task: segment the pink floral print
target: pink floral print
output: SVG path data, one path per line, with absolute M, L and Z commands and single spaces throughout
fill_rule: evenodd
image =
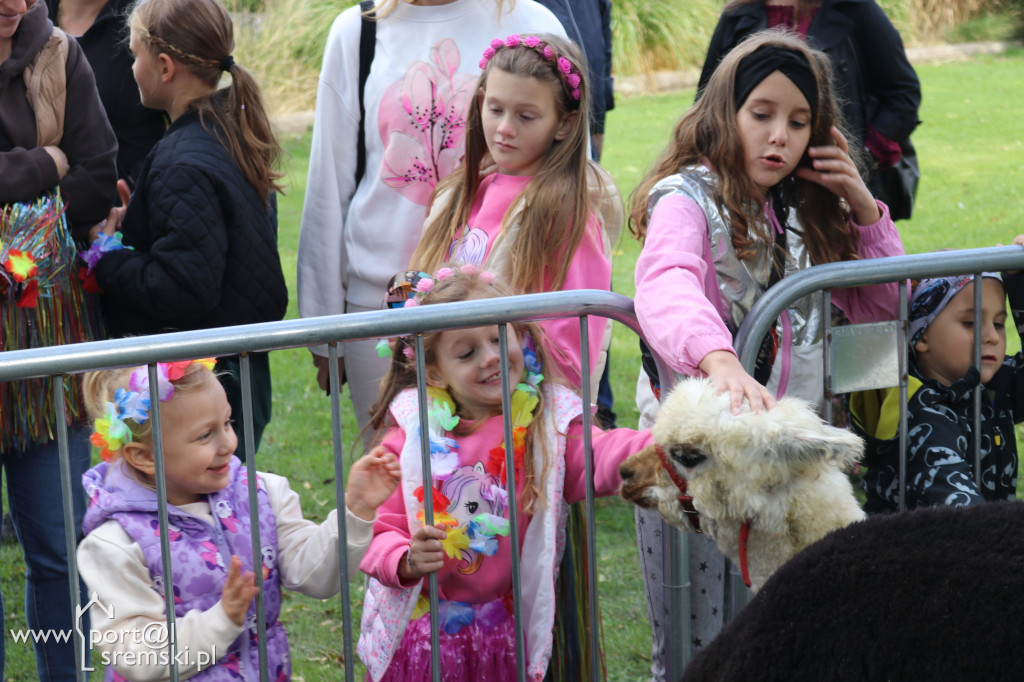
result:
M 469 106 L 473 100 L 477 76 L 458 72 L 461 59 L 455 40 L 445 38 L 431 48 L 430 63 L 419 61 L 412 64 L 402 79 L 391 85 L 382 98 L 378 115 L 378 128 L 385 150 L 380 172 L 383 182 L 417 204 L 426 206 L 438 181 L 453 170 L 462 153 L 462 141 Z

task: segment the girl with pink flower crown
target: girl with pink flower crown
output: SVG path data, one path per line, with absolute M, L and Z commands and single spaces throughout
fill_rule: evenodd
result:
M 170 546 L 173 557 L 171 579 L 163 574 L 156 491 L 149 370 L 144 367 L 89 372 L 84 379 L 85 402 L 96 427 L 91 439 L 105 461 L 86 472 L 82 480 L 90 504 L 82 524 L 85 536 L 78 548 L 78 566 L 93 598 L 92 622 L 107 665 L 105 680 L 168 680 L 164 586 L 173 587 L 180 678 L 198 680 L 259 679 L 254 570 L 262 571 L 270 679 L 288 679 L 290 671 L 287 637 L 279 619 L 283 586 L 323 600 L 341 590 L 336 510 L 320 525 L 303 518 L 299 498 L 284 477 L 259 471 L 256 481 L 261 561 L 254 567 L 247 469 L 234 454 L 238 441 L 232 426 L 230 405 L 208 359 L 156 365 Z M 353 575 L 370 541 L 377 507 L 399 486 L 398 462 L 394 455 L 377 447 L 354 463 L 348 473 L 345 516 L 349 570 Z M 141 630 L 155 637 L 138 638 Z
M 610 249 L 623 221 L 621 199 L 611 179 L 589 158 L 588 129 L 589 93 L 584 58 L 576 44 L 552 35 L 515 35 L 493 40 L 481 59 L 482 72 L 466 124 L 466 154 L 464 163 L 438 185 L 424 229 L 423 237 L 410 263 L 412 267 L 430 271 L 449 260 L 485 266 L 501 275 L 513 288 L 527 293 L 576 289 L 608 289 L 611 276 Z M 579 324 L 574 317 L 541 323 L 549 341 L 547 349 L 562 377 L 575 388 L 582 382 Z M 590 317 L 591 377 L 600 377 L 601 348 L 607 323 L 604 318 Z
M 431 447 L 430 478 L 425 479 L 422 462 L 414 340 L 404 337 L 394 341 L 391 367 L 372 418 L 385 451 L 400 455 L 402 486 L 380 507 L 374 537 L 360 567 L 371 576 L 365 598 L 358 652 L 373 680 L 431 680 L 431 629 L 425 577 L 434 572 L 438 578 L 441 677 L 445 680 L 512 680 L 516 678 L 515 628 L 523 630 L 528 679 L 543 680 L 551 659 L 556 606 L 555 585 L 564 544 L 567 505 L 585 498 L 586 482 L 582 402 L 574 391 L 544 378 L 546 350 L 533 342 L 539 332 L 534 323 L 511 324 L 507 337 L 515 490 L 510 490 L 505 451 L 498 326 L 489 326 L 424 334 L 423 348 L 428 398 L 426 424 Z M 490 273 L 467 264 L 442 267 L 434 276 L 422 273 L 409 302 L 424 305 L 508 296 L 512 293 Z M 592 425 L 594 491 L 598 496 L 614 495 L 619 486 L 618 466 L 627 456 L 651 444 L 650 432 L 619 429 L 604 432 Z M 508 508 L 516 504 L 522 577 L 522 624 L 513 619 L 512 558 Z M 424 525 L 424 501 L 429 493 L 433 502 L 435 526 Z

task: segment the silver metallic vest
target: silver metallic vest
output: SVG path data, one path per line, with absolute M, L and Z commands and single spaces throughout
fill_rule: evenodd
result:
M 734 337 L 747 314 L 769 285 L 772 265 L 771 244 L 756 243 L 751 247 L 756 253 L 748 260 L 739 260 L 732 243 L 731 229 L 725 209 L 719 209 L 714 197 L 715 175 L 703 165 L 687 168 L 658 182 L 651 191 L 648 202 L 648 216 L 652 213 L 657 202 L 665 196 L 680 195 L 693 199 L 702 210 L 707 220 L 711 249 L 711 258 L 721 299 L 719 314 Z M 810 370 L 819 377 L 822 371 L 819 348 L 823 326 L 821 306 L 823 293 L 815 292 L 793 303 L 787 310 L 792 334 L 791 346 L 804 348 L 780 348 L 780 352 L 808 359 L 818 356 L 819 360 L 815 367 L 800 367 L 795 356 L 792 365 L 799 370 Z M 787 214 L 784 276 L 806 268 L 811 264 L 794 211 L 790 208 Z M 807 377 L 808 386 L 790 384 L 786 393 L 795 394 L 814 403 L 820 402 L 821 384 L 813 385 L 813 377 Z M 771 234 L 777 230 L 774 215 L 769 207 L 762 216 Z M 781 317 L 775 326 L 780 342 L 784 337 Z M 778 375 L 778 359 L 772 376 Z

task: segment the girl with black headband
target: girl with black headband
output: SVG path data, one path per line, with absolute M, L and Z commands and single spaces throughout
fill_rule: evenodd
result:
M 111 334 L 121 336 L 198 329 L 280 320 L 287 309 L 287 291 L 277 247 L 276 194 L 281 173 L 275 170 L 280 149 L 270 127 L 257 82 L 247 70 L 233 60 L 233 21 L 218 0 L 140 0 L 128 19 L 134 73 L 144 106 L 165 111 L 172 123 L 141 167 L 134 193 L 129 197 L 127 184 L 118 183 L 124 208 L 114 208 L 102 227 L 91 235 L 95 240 L 87 255 L 90 276 L 103 293 L 103 310 Z M 271 411 L 271 378 L 267 353 L 251 353 L 253 442 L 248 443 L 240 426 L 238 455 L 243 461 L 258 445 Z M 236 419 L 243 417 L 238 356 L 219 358 L 217 368 Z M 218 88 L 223 78 L 229 85 Z
M 753 377 L 744 370 L 733 349 L 733 338 L 748 311 L 767 289 L 786 275 L 815 264 L 903 254 L 902 243 L 884 204 L 875 201 L 862 180 L 854 150 L 849 149 L 841 115 L 831 88 L 831 65 L 826 55 L 808 47 L 792 33 L 765 31 L 754 35 L 731 52 L 716 69 L 699 101 L 682 116 L 665 151 L 633 194 L 629 228 L 644 245 L 636 266 L 636 311 L 650 346 L 677 374 L 708 376 L 720 391 L 730 391 L 734 412 L 746 401 L 751 410 L 772 409 L 776 398 L 789 393 L 818 404 L 822 402 L 821 293 L 812 294 L 788 307 L 764 340 Z M 897 317 L 897 288 L 894 284 L 833 291 L 833 301 L 854 323 Z M 660 573 L 660 539 L 646 542 L 644 529 L 661 528 L 656 516 L 637 523 L 645 578 L 653 571 Z M 655 417 L 657 385 L 641 376 L 637 399 L 642 423 Z M 706 612 L 720 625 L 722 600 Z M 711 544 L 706 562 L 723 561 Z M 705 568 L 705 575 L 718 576 L 722 571 Z M 714 624 L 705 635 L 709 638 L 718 630 Z

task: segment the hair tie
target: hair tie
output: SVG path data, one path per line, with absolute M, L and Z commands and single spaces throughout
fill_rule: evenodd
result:
M 219 66 L 221 71 L 229 71 L 235 63 L 233 56 L 229 55 L 220 61 Z
M 735 88 L 736 110 L 739 111 L 753 90 L 767 77 L 775 71 L 779 71 L 797 86 L 808 102 L 813 116 L 817 115 L 818 99 L 817 80 L 810 64 L 803 53 L 789 48 L 768 45 L 751 53 L 742 59 L 737 67 L 735 78 Z

